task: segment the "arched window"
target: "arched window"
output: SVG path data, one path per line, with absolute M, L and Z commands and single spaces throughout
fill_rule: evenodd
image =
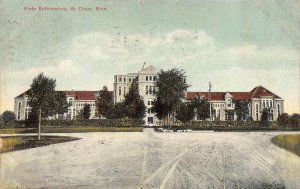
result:
M 21 109 L 21 102 L 18 102 L 18 117 L 17 115 L 18 119 L 20 119 Z
M 231 107 L 232 103 L 232 100 L 228 98 L 227 101 L 227 107 Z
M 259 105 L 257 103 L 255 106 L 255 109 L 256 121 L 258 121 L 259 115 Z
M 73 106 L 74 100 L 73 98 L 70 98 L 68 102 L 70 106 Z
M 270 113 L 270 121 L 273 121 L 274 119 L 273 113 L 274 114 L 273 110 L 271 110 Z

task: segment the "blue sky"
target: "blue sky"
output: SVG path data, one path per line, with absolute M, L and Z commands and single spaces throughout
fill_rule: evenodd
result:
M 284 1 L 166 1 L 157 0 L 145 1 L 81 0 L 68 0 L 64 1 L 54 0 L 30 0 L 26 1 L 18 0 L 0 0 L 1 28 L 0 32 L 1 42 L 1 112 L 7 109 L 13 110 L 13 98 L 29 88 L 33 78 L 40 72 L 57 79 L 57 90 L 100 90 L 104 84 L 112 90 L 113 74 L 123 74 L 140 70 L 145 61 L 147 66 L 152 65 L 160 69 L 181 68 L 185 70 L 190 87 L 189 91 L 208 91 L 208 81 L 212 82 L 212 91 L 249 91 L 260 84 L 285 99 L 285 110 L 289 113 L 299 112 L 299 50 L 300 30 L 299 22 L 300 6 L 296 0 Z M 64 7 L 68 8 L 69 12 L 43 11 L 24 11 L 24 7 Z M 95 10 L 90 12 L 80 11 L 70 11 L 70 7 L 91 7 Z M 95 6 L 106 7 L 106 11 L 96 11 Z

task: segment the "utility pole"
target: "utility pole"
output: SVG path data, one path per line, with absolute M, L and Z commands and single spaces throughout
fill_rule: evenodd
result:
M 212 109 L 211 102 L 211 82 L 209 82 L 209 95 L 208 93 L 209 97 L 209 101 L 210 111 L 210 121 L 212 121 L 212 111 L 211 107 Z

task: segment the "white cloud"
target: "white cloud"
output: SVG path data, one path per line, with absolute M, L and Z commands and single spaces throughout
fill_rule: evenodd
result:
M 26 70 L 21 70 L 11 71 L 4 73 L 4 78 L 7 79 L 26 78 L 32 78 L 36 76 L 40 73 L 45 73 L 46 75 L 57 76 L 64 74 L 65 74 L 69 75 L 78 73 L 79 70 L 78 69 L 73 63 L 70 59 L 65 59 L 56 65 L 50 66 L 45 66 L 33 67 Z
M 142 66 L 143 62 L 147 62 L 147 65 L 153 65 L 161 69 L 167 69 L 175 67 L 182 68 L 187 72 L 188 80 L 192 86 L 193 90 L 200 90 L 205 88 L 209 80 L 214 81 L 214 87 L 219 87 L 220 90 L 226 90 L 226 87 L 235 86 L 237 90 L 255 85 L 264 84 L 267 88 L 272 85 L 279 91 L 287 91 L 284 88 L 289 80 L 297 79 L 298 72 L 293 68 L 298 65 L 299 54 L 296 50 L 278 46 L 270 46 L 260 47 L 255 44 L 248 44 L 224 48 L 218 48 L 213 37 L 202 31 L 195 32 L 184 29 L 179 29 L 169 32 L 153 34 L 146 34 L 134 33 L 128 34 L 93 32 L 78 36 L 73 39 L 70 46 L 62 60 L 53 60 L 53 64 L 46 64 L 24 70 L 20 70 L 10 71 L 3 74 L 7 84 L 12 83 L 17 80 L 24 82 L 24 89 L 28 88 L 33 77 L 42 72 L 46 75 L 57 79 L 57 84 L 61 90 L 67 89 L 94 90 L 100 89 L 103 85 L 107 85 L 112 89 L 112 79 L 114 74 L 122 74 L 136 71 Z M 293 99 L 287 94 L 283 93 L 278 95 L 288 99 Z M 289 89 L 294 91 L 296 84 L 290 83 Z

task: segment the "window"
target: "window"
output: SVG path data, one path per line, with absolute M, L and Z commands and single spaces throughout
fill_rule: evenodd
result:
M 272 121 L 274 120 L 273 111 L 272 109 L 270 112 L 269 120 Z
M 28 108 L 26 108 L 25 111 L 25 119 L 28 119 L 28 117 L 29 111 L 28 113 Z
M 152 111 L 151 108 L 148 108 L 147 112 L 149 113 L 147 114 L 151 114 Z
M 146 86 L 146 94 L 148 94 L 148 86 Z
M 131 82 L 131 78 L 129 78 L 129 82 Z
M 231 99 L 227 99 L 227 107 L 231 107 L 232 100 Z
M 273 107 L 273 100 L 270 100 L 270 107 Z
M 149 94 L 152 94 L 152 86 L 150 86 L 149 89 Z
M 74 102 L 73 98 L 70 98 L 68 104 L 71 106 L 73 106 L 73 102 Z
M 155 86 L 153 86 L 153 94 L 156 94 Z
M 119 96 L 121 96 L 121 87 L 119 87 Z
M 152 81 L 152 76 L 149 76 L 149 80 Z
M 154 76 L 153 79 L 153 81 L 156 81 L 156 76 Z
M 124 97 L 126 93 L 126 87 L 124 87 Z
M 21 109 L 21 102 L 19 102 L 18 105 L 18 117 L 17 115 L 18 119 L 20 119 Z
M 269 100 L 266 101 L 266 106 L 269 107 Z
M 266 107 L 265 102 L 265 100 L 263 100 L 263 108 L 265 108 Z
M 126 78 L 124 78 L 124 82 L 126 82 Z
M 152 102 L 148 101 L 148 105 L 150 105 L 150 103 Z
M 259 111 L 259 107 L 257 103 L 255 106 L 256 118 L 257 122 L 258 121 L 259 115 L 258 116 Z
M 278 117 L 281 113 L 280 108 L 280 104 L 277 104 L 277 111 Z
M 148 76 L 146 76 L 146 81 L 148 81 Z
M 122 80 L 121 76 L 119 79 L 119 82 L 123 81 Z
M 154 101 L 151 101 L 151 105 L 154 105 Z

